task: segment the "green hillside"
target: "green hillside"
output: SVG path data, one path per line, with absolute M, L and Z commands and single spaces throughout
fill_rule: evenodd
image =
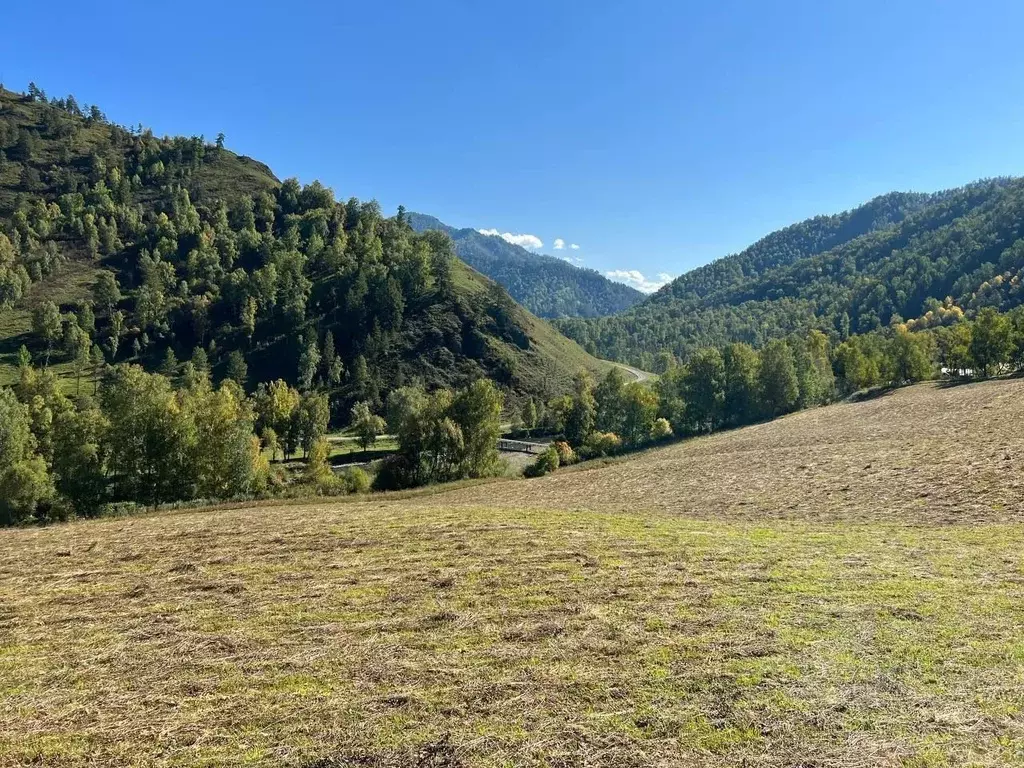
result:
M 416 381 L 428 386 L 458 386 L 483 375 L 492 378 L 509 392 L 549 397 L 564 390 L 580 366 L 599 371 L 604 366 L 512 301 L 504 291 L 454 258 L 450 238 L 436 232 L 416 233 L 402 216 L 386 218 L 375 202 L 335 201 L 332 191 L 315 182 L 302 188 L 295 180 L 279 181 L 267 166 L 200 137 L 156 137 L 148 129 L 115 126 L 95 107 L 80 106 L 73 98 L 49 99 L 34 87 L 28 96 L 0 89 L 0 382 L 13 380 L 20 346 L 25 345 L 38 365 L 47 360 L 60 371 L 70 373 L 82 345 L 90 364 L 136 361 L 155 371 L 203 352 L 217 377 L 239 353 L 247 366 L 250 385 L 275 378 L 318 382 L 329 391 L 337 411 L 358 398 L 379 402 L 389 388 Z M 59 319 L 45 332 L 42 319 L 50 301 L 59 309 Z
M 935 194 L 890 193 L 844 214 L 817 217 L 773 233 L 739 254 L 726 257 L 685 274 L 636 307 L 612 318 L 558 320 L 558 328 L 597 354 L 649 367 L 660 349 L 684 357 L 698 347 L 741 341 L 759 346 L 771 339 L 816 327 L 837 340 L 887 326 L 894 315 L 906 319 L 918 318 L 943 303 L 956 305 L 968 313 L 988 305 L 1006 310 L 1021 303 L 1020 279 L 1024 261 L 1024 179 L 994 179 Z
M 608 315 L 628 309 L 643 300 L 643 294 L 633 288 L 610 280 L 594 270 L 579 267 L 559 258 L 531 252 L 498 236 L 485 235 L 472 228 L 455 229 L 433 217 L 411 212 L 409 222 L 416 231 L 436 230 L 446 232 L 453 240 L 458 258 L 502 285 L 516 301 L 541 317 L 594 317 Z

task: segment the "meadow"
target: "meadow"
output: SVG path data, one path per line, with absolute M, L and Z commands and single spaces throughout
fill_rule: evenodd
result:
M 395 497 L 198 510 L 0 532 L 0 765 L 277 766 L 887 766 L 1024 765 L 1024 582 L 1024 380 L 955 385 L 921 384 L 857 403 L 842 403 L 600 464 L 587 463 L 537 480 L 499 480 Z

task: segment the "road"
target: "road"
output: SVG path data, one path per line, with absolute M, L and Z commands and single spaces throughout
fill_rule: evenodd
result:
M 637 382 L 640 382 L 656 378 L 655 374 L 650 373 L 621 363 L 614 363 L 619 367 L 632 375 Z

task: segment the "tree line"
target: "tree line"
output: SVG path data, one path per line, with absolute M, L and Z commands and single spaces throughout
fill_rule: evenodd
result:
M 1024 370 L 1024 306 L 1003 314 L 991 307 L 982 308 L 971 320 L 950 299 L 915 320 L 903 322 L 896 317 L 888 328 L 850 336 L 835 347 L 819 329 L 770 341 L 759 349 L 742 342 L 697 349 L 681 364 L 669 352 L 659 356 L 663 372 L 655 383 L 625 382 L 621 369 L 613 369 L 596 385 L 586 373 L 577 377 L 574 393 L 542 404 L 527 400 L 516 424 L 526 435 L 535 430 L 564 436 L 571 451 L 552 447 L 534 466 L 540 475 L 568 461 L 643 447 L 671 436 L 693 436 L 773 418 L 801 409 L 822 405 L 865 389 L 893 387 L 940 377 L 963 380 Z
M 0 525 L 100 516 L 125 505 L 132 507 L 202 499 L 252 498 L 291 492 L 330 494 L 370 490 L 370 477 L 358 467 L 338 476 L 329 465 L 328 398 L 323 392 L 300 392 L 282 379 L 263 384 L 249 397 L 237 380 L 229 377 L 214 386 L 208 368 L 190 359 L 176 380 L 129 363 L 108 367 L 95 393 L 66 396 L 54 371 L 22 364 L 16 386 L 0 388 Z M 491 474 L 498 469 L 497 440 L 504 397 L 491 380 L 481 379 L 459 391 L 441 389 L 429 394 L 414 386 L 393 391 L 388 401 L 389 422 L 399 439 L 400 451 L 385 463 L 377 475 L 379 488 L 396 488 Z M 387 428 L 364 400 L 351 409 L 351 426 L 365 449 Z M 301 450 L 305 460 L 298 476 L 293 477 L 271 460 L 291 457 Z

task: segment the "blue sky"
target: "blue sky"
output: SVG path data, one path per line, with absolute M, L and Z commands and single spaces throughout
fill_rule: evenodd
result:
M 1024 47 L 1024 3 L 1006 1 L 874 0 L 821 2 L 515 2 L 352 2 L 83 3 L 57 0 L 44 4 L 17 3 L 6 9 L 0 71 L 5 86 L 22 89 L 33 79 L 50 94 L 74 93 L 79 100 L 98 104 L 117 122 L 150 125 L 157 133 L 226 134 L 230 148 L 266 161 L 280 177 L 319 178 L 343 197 L 377 198 L 387 212 L 402 204 L 450 223 L 537 238 L 543 250 L 651 287 L 664 275 L 675 275 L 743 247 L 770 231 L 818 213 L 840 211 L 892 189 L 932 191 L 986 176 L 1024 174 Z

